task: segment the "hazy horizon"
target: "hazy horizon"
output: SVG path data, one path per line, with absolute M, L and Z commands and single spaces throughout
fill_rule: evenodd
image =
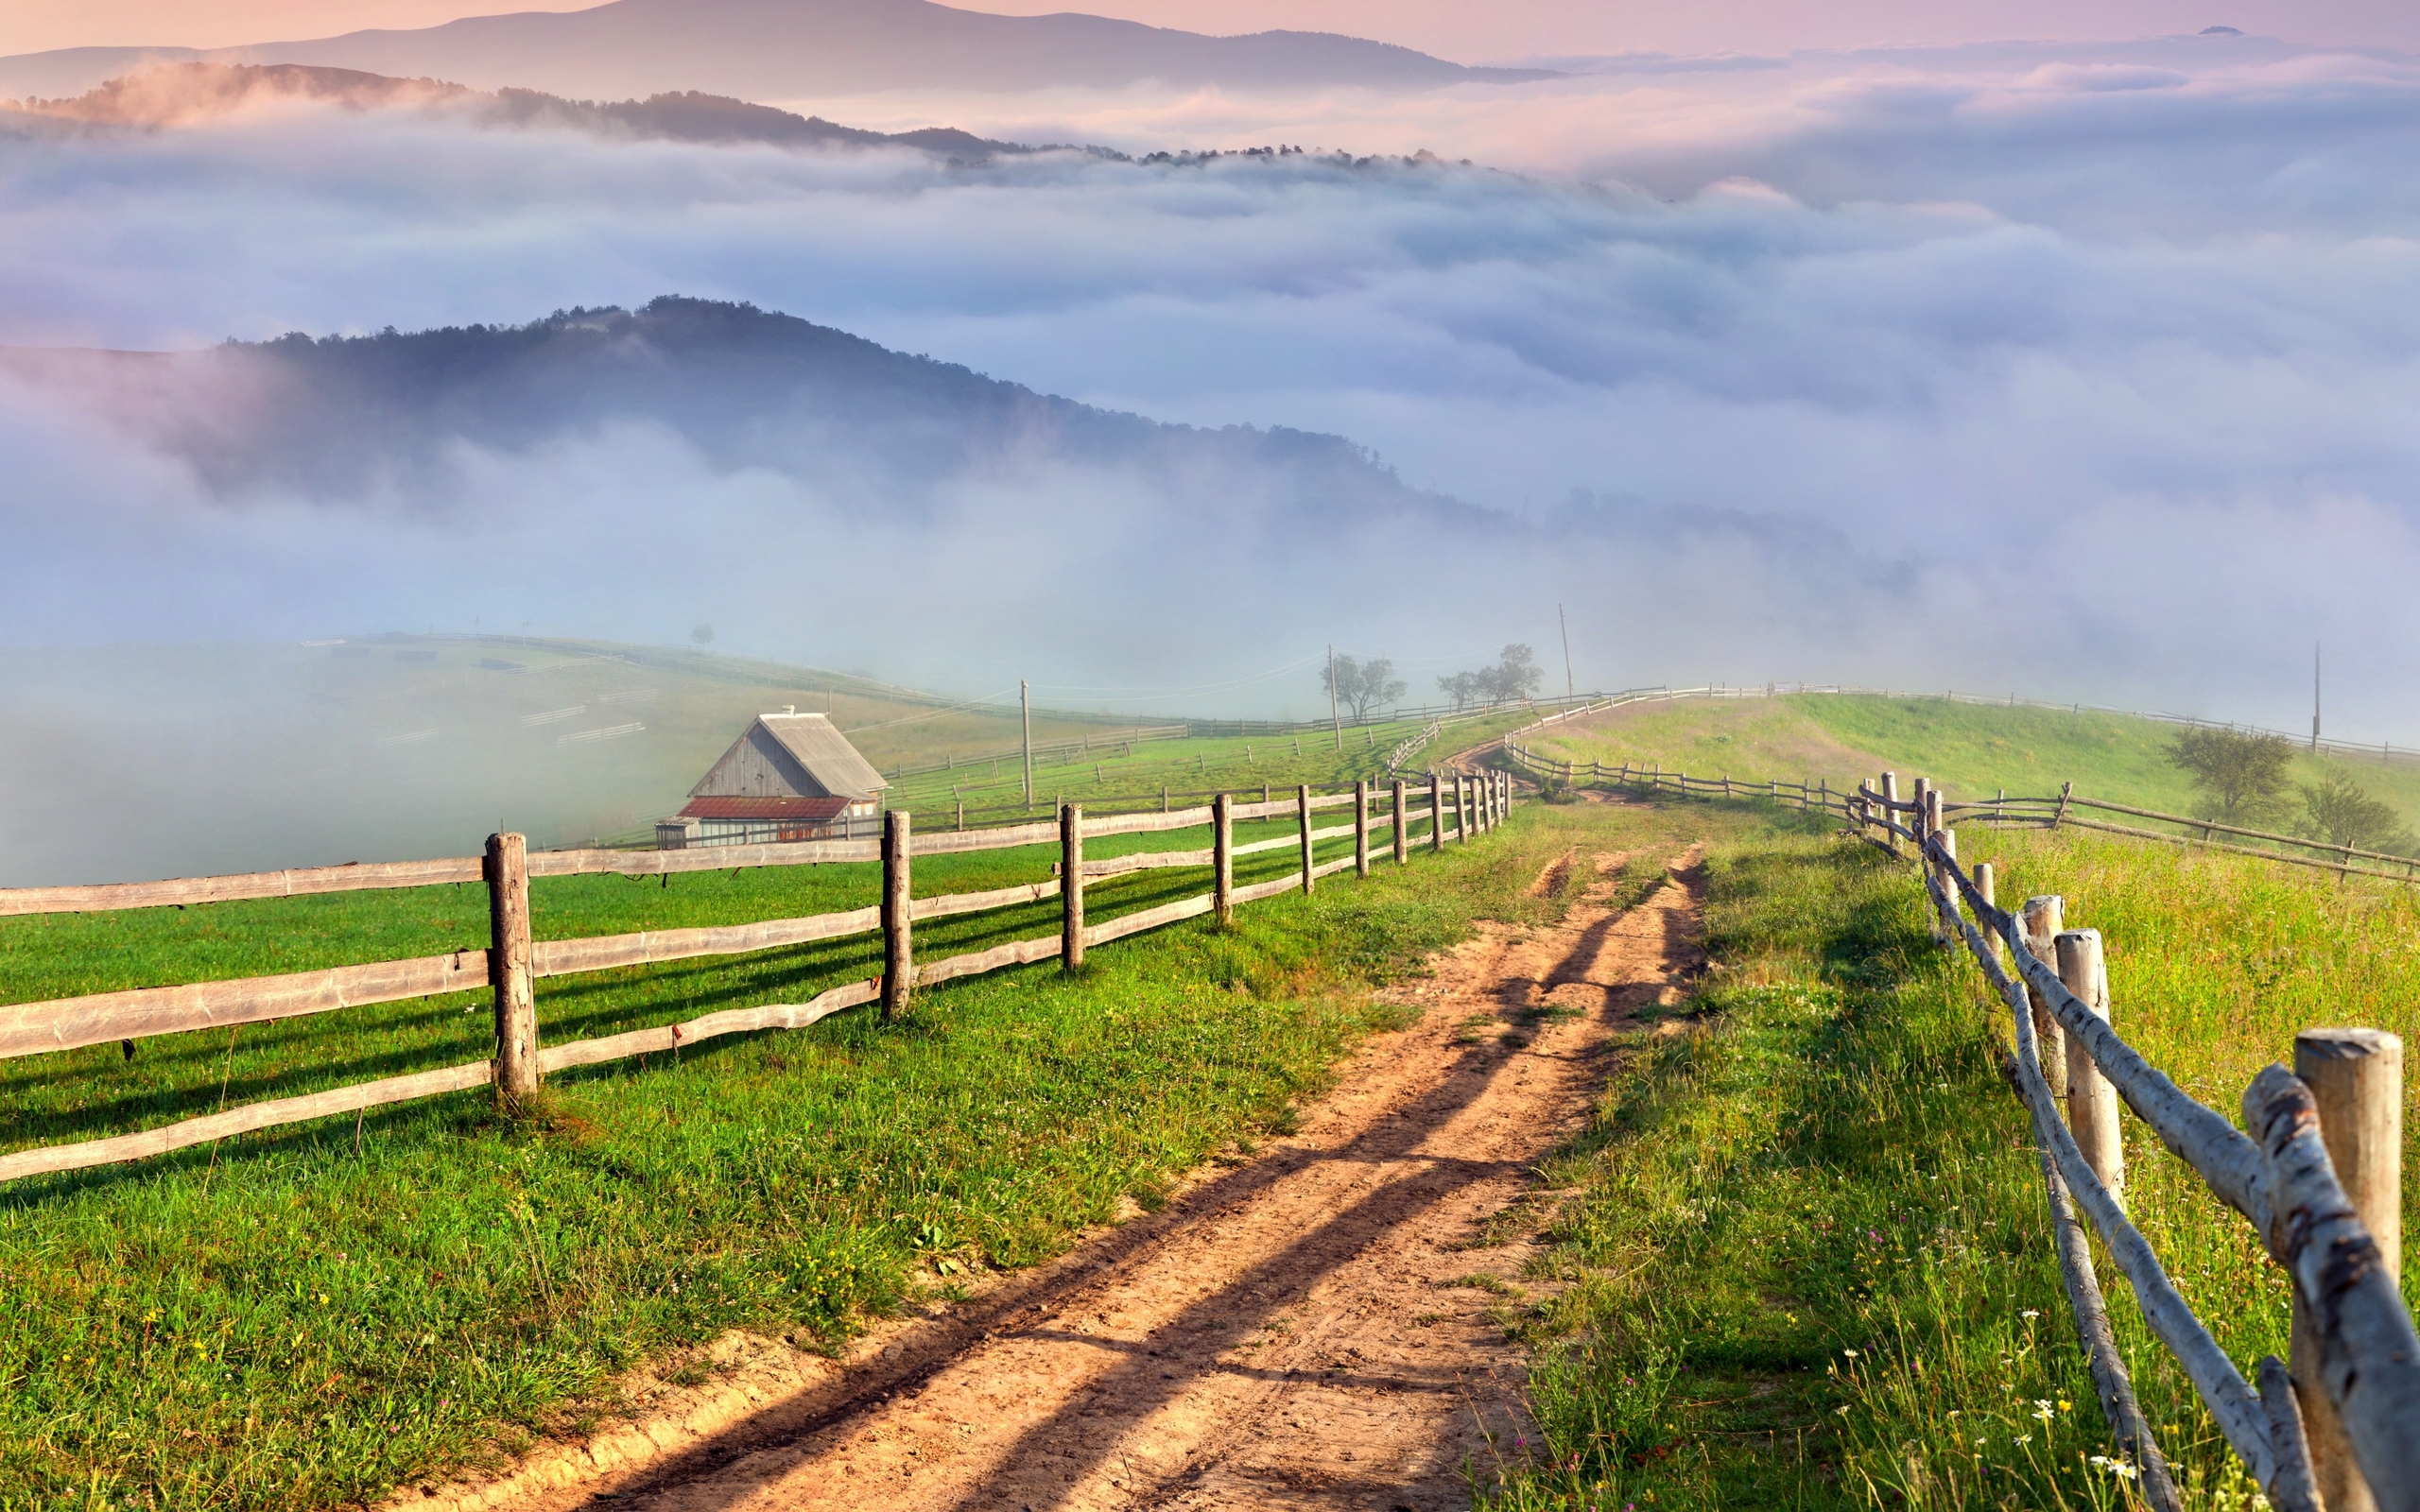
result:
M 916 150 L 657 139 L 548 122 L 503 124 L 438 107 L 258 98 L 153 129 L 13 127 L 0 142 L 0 222 L 27 251 L 0 272 L 0 344 L 198 349 L 224 339 L 500 323 L 674 294 L 744 301 L 1081 403 L 1191 426 L 1286 428 L 1346 438 L 1403 479 L 1498 522 L 1448 541 L 1357 509 L 1331 510 L 1332 554 L 1287 552 L 1271 526 L 1221 541 L 1192 478 L 1019 451 L 944 477 L 725 461 L 651 419 L 579 417 L 541 443 L 444 439 L 444 457 L 355 497 L 221 481 L 61 394 L 12 386 L 0 404 L 0 444 L 22 485 L 4 507 L 26 581 L 0 614 L 0 643 L 239 641 L 528 619 L 551 632 L 666 644 L 711 618 L 732 649 L 959 692 L 1016 679 L 1112 688 L 1215 686 L 1326 645 L 1442 667 L 1514 640 L 1548 647 L 1564 604 L 1583 683 L 1798 680 L 1976 688 L 2300 728 L 2314 640 L 2329 645 L 2331 730 L 2364 739 L 2414 737 L 2420 454 L 2407 419 L 2420 373 L 2420 60 L 2223 35 L 2143 42 L 1897 46 L 1754 61 L 1648 64 L 1523 86 L 1234 95 L 1212 90 L 914 91 L 777 102 L 874 130 L 946 125 L 1002 140 L 1115 147 L 965 162 Z M 1267 146 L 1302 155 L 1153 160 L 1155 151 Z M 901 596 L 871 563 L 913 562 L 920 593 Z
M 1737 0 L 1682 9 L 1635 1 L 1582 7 L 1565 0 L 1512 0 L 1482 8 L 1436 0 L 1118 0 L 1078 6 L 1057 0 L 988 0 L 954 8 L 995 14 L 1040 15 L 1072 10 L 1217 36 L 1277 29 L 1329 31 L 1407 45 L 1463 63 L 1505 62 L 1560 55 L 1762 53 L 1894 44 L 1946 44 L 2010 40 L 2107 41 L 2190 33 L 2217 24 L 2309 44 L 2420 46 L 2420 13 L 2376 0 L 1840 0 L 1815 7 L 1789 0 Z M 467 0 L 24 0 L 0 17 L 0 55 L 84 46 L 226 46 L 337 35 L 360 29 L 409 29 L 483 14 L 585 10 L 596 0 L 520 0 L 483 9 Z

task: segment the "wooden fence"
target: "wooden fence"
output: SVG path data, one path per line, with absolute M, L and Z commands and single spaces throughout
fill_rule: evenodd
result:
M 2315 838 L 2230 825 L 2212 818 L 2175 815 L 2080 796 L 2069 782 L 2056 795 L 1945 801 L 1945 816 L 1997 826 L 2081 829 L 2259 858 L 2287 865 L 2406 884 L 2420 884 L 2420 858 L 2377 851 Z M 1531 777 L 1571 784 L 1611 785 L 1691 796 L 1767 799 L 1829 812 L 1851 813 L 1856 803 L 1853 792 L 1790 781 L 1703 777 L 1594 760 L 1584 763 L 1539 755 L 1514 743 L 1517 737 L 1592 709 L 1582 708 L 1535 723 L 1507 737 L 1506 749 L 1513 765 Z M 2088 816 L 2095 813 L 2128 816 L 2172 828 L 2159 831 Z M 2216 839 L 2220 835 L 2260 841 L 2262 846 L 2238 845 Z
M 2241 1099 L 2245 1129 L 2187 1095 L 2113 1029 L 2102 943 L 2097 930 L 2070 928 L 2062 897 L 2032 897 L 2013 914 L 1997 907 L 1991 865 L 1961 868 L 1951 813 L 1999 819 L 2000 804 L 1952 804 L 1924 778 L 1902 799 L 1894 773 L 1847 793 L 1798 782 L 1754 783 L 1546 761 L 1508 745 L 1513 765 L 1564 782 L 1610 782 L 1655 792 L 1780 801 L 1843 816 L 1851 833 L 1921 864 L 1938 944 L 1962 943 L 2009 1011 L 2014 1051 L 2005 1069 L 2031 1121 L 2063 1280 L 2104 1418 L 2146 1500 L 2160 1512 L 2181 1512 L 2183 1503 L 2116 1346 L 2078 1208 L 2129 1283 L 2150 1330 L 2171 1353 L 2270 1503 L 2285 1512 L 2420 1512 L 2420 1339 L 2400 1290 L 2402 1041 L 2366 1028 L 2311 1028 L 2296 1036 L 2294 1070 L 2273 1064 L 2255 1078 Z M 2290 1282 L 2290 1361 L 2264 1358 L 2250 1383 L 2169 1281 L 2149 1242 L 2125 1213 L 2120 1107 L 2130 1109 L 2249 1223 Z M 2052 821 L 2076 823 L 2067 793 Z
M 1431 850 L 1488 832 L 1512 803 L 1511 781 L 1498 772 L 1482 777 L 1433 775 L 1418 793 L 1399 780 L 1376 797 L 1369 782 L 1329 796 L 1300 785 L 1290 796 L 1243 803 L 1223 793 L 1204 807 L 1089 816 L 1068 803 L 1053 820 L 969 832 L 916 833 L 907 810 L 888 813 L 882 838 L 645 852 L 596 850 L 528 853 L 519 833 L 491 835 L 484 857 L 326 868 L 145 883 L 0 890 L 0 916 L 103 911 L 483 881 L 490 899 L 490 948 L 279 975 L 148 988 L 0 1006 L 0 1058 L 205 1028 L 254 1023 L 485 987 L 493 992 L 497 1048 L 492 1059 L 246 1106 L 139 1132 L 0 1155 L 0 1181 L 137 1159 L 245 1132 L 491 1084 L 507 1108 L 534 1092 L 544 1074 L 756 1030 L 801 1028 L 848 1007 L 877 1002 L 895 1016 L 916 988 L 1056 956 L 1073 970 L 1089 948 L 1207 913 L 1228 922 L 1236 907 L 1299 888 L 1349 868 L 1369 875 L 1374 835 L 1385 833 L 1393 863 L 1408 864 L 1416 830 Z M 541 1042 L 534 1003 L 536 980 L 611 968 L 744 954 L 878 932 L 882 940 L 882 973 L 830 988 L 806 1002 L 725 1009 L 678 1023 L 559 1045 Z M 743 868 L 877 862 L 883 868 L 879 904 L 806 918 L 561 940 L 531 938 L 529 880 L 606 872 L 640 876 Z M 913 858 L 1055 843 L 1061 850 L 1054 879 L 977 892 L 915 898 L 910 891 Z M 1063 926 L 1055 934 L 920 965 L 913 953 L 918 921 L 1034 903 L 1060 898 Z M 1083 914 L 1087 883 L 1146 868 L 1209 867 L 1210 892 L 1088 926 Z M 1087 838 L 1208 828 L 1203 848 L 1086 860 Z M 1297 869 L 1270 881 L 1236 886 L 1235 859 L 1287 848 L 1300 850 Z M 1293 817 L 1295 833 L 1237 846 L 1232 836 L 1236 821 Z M 1352 854 L 1320 863 L 1316 846 L 1350 836 Z M 1350 807 L 1351 822 L 1315 829 L 1315 814 Z

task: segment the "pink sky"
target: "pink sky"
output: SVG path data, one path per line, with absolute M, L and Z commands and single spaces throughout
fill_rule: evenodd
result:
M 1466 61 L 1555 53 L 1770 51 L 1797 47 L 2028 38 L 2087 39 L 2192 31 L 2216 24 L 2311 43 L 2420 46 L 2420 6 L 2374 0 L 992 0 L 963 8 L 1029 15 L 1072 9 L 1215 34 L 1282 28 L 1339 31 L 1393 42 Z M 0 55 L 90 44 L 220 45 L 323 36 L 364 27 L 409 27 L 493 11 L 583 9 L 587 0 L 10 0 L 0 11 Z

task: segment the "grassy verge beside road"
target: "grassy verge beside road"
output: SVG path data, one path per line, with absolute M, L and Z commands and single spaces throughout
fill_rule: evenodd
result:
M 950 984 L 924 995 L 904 1023 L 856 1011 L 795 1034 L 764 1034 L 553 1079 L 544 1118 L 504 1125 L 474 1093 L 253 1136 L 147 1162 L 20 1183 L 0 1193 L 0 1507 L 318 1507 L 354 1503 L 612 1408 L 612 1378 L 636 1362 L 744 1325 L 824 1349 L 910 1292 L 976 1267 L 1029 1264 L 1217 1151 L 1280 1125 L 1352 1040 L 1391 1019 L 1364 989 L 1410 970 L 1481 917 L 1543 920 L 1564 905 L 1527 885 L 1599 812 L 1531 807 L 1486 840 L 1247 908 L 1232 933 L 1200 920 L 1098 949 L 1080 975 L 1043 966 Z M 341 1080 L 485 1054 L 485 1005 L 471 997 L 370 1008 L 240 1032 L 145 1042 L 130 1066 L 110 1048 L 10 1064 L 4 1091 L 9 1144 L 95 1132 L 302 1085 L 333 1062 Z M 474 888 L 15 922 L 1 931 L 12 999 L 158 978 L 174 950 L 199 949 L 215 971 L 266 970 L 462 943 L 479 934 Z M 848 907 L 872 885 L 840 868 L 677 879 L 669 889 L 609 877 L 538 885 L 540 932 L 579 933 Z M 604 1032 L 732 1002 L 789 1000 L 864 967 L 810 951 L 614 973 L 539 987 L 548 1033 Z M 919 865 L 920 890 L 989 885 L 1047 860 L 1039 850 Z M 1176 872 L 1135 884 L 1190 892 L 1200 879 Z M 1048 932 L 1038 918 L 997 924 L 1003 935 Z M 1158 900 L 1101 886 L 1120 909 Z
M 1709 945 L 1717 964 L 1699 996 L 1632 1038 L 1589 1135 L 1548 1172 L 1564 1193 L 1542 1268 L 1570 1284 L 1518 1321 L 1540 1348 L 1532 1391 L 1547 1438 L 1543 1466 L 1515 1474 L 1494 1501 L 1501 1508 L 1731 1506 L 2107 1507 L 2133 1504 L 2097 1413 L 2057 1274 L 2031 1134 L 1998 1071 L 2006 1034 L 1971 962 L 1930 944 L 1913 869 L 1848 841 L 1809 834 L 1724 844 L 1709 857 Z M 2413 1034 L 2420 905 L 2405 889 L 2340 885 L 2260 863 L 2068 834 L 1977 835 L 1965 849 L 2000 866 L 2002 896 L 2061 892 L 2071 922 L 2104 931 L 2118 1021 L 2142 1051 L 2202 1100 L 2229 1112 L 2254 1069 L 2289 1054 L 2295 1028 L 2351 1022 Z M 2242 1223 L 2130 1119 L 2129 1206 L 2185 1295 L 2241 1366 L 2285 1347 L 2285 1288 Z M 2251 1486 L 2103 1256 L 2102 1280 L 2141 1400 L 2193 1505 L 2249 1506 Z

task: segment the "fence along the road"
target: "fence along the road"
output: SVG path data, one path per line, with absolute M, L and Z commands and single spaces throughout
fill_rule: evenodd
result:
M 2401 1040 L 2371 1029 L 2312 1028 L 2296 1036 L 2294 1071 L 2273 1064 L 2256 1077 L 2242 1098 L 2249 1137 L 2148 1063 L 2112 1028 L 2102 945 L 2097 930 L 2068 928 L 2061 897 L 2031 898 L 2015 915 L 1997 908 L 1991 865 L 1962 869 L 1945 813 L 1958 810 L 1926 779 L 1903 799 L 1893 773 L 1846 795 L 1799 782 L 1737 783 L 1674 773 L 1588 772 L 1510 747 L 1513 764 L 1543 777 L 1616 782 L 1693 796 L 1759 798 L 1842 815 L 1855 833 L 1899 856 L 1905 840 L 1921 859 L 1938 943 L 1962 942 L 2011 1012 L 2014 1052 L 2007 1068 L 2032 1124 L 2064 1282 L 2106 1422 L 2152 1506 L 2172 1512 L 2183 1503 L 2133 1393 L 2074 1209 L 2080 1205 L 2134 1291 L 2147 1324 L 2170 1352 L 2271 1503 L 2286 1512 L 2420 1512 L 2420 1338 L 2400 1295 Z M 2123 1206 L 2122 1101 L 2250 1224 L 2292 1284 L 2291 1364 L 2264 1358 L 2250 1384 L 2177 1292 Z M 2064 1073 L 2067 1111 L 2063 1121 L 2050 1077 Z M 2003 942 L 2017 975 L 2001 964 Z
M 2408 884 L 2420 883 L 2420 858 L 2377 851 L 2321 839 L 2235 826 L 2213 818 L 2176 815 L 2076 795 L 2070 782 L 2057 795 L 1965 799 L 1945 802 L 1945 815 L 1996 826 L 2082 829 L 2247 856 L 2329 872 Z M 1510 759 L 1529 775 L 1567 783 L 1604 783 L 1709 797 L 1766 796 L 1776 800 L 1796 799 L 1805 807 L 1849 813 L 1856 800 L 1846 792 L 1792 781 L 1697 777 L 1652 767 L 1541 756 L 1512 743 L 1516 738 L 1568 717 L 1619 705 L 1616 700 L 1544 719 L 1506 736 Z M 2083 811 L 2124 815 L 2175 827 L 2177 833 L 2088 818 Z M 2213 837 L 2221 834 L 2268 842 L 2266 847 L 2227 844 Z M 2290 854 L 2276 847 L 2291 847 L 2312 854 Z
M 1207 913 L 1227 921 L 1236 907 L 1314 884 L 1349 867 L 1368 875 L 1373 833 L 1387 833 L 1394 863 L 1408 863 L 1416 830 L 1432 850 L 1489 831 L 1512 801 L 1509 777 L 1434 775 L 1418 794 L 1399 780 L 1378 794 L 1385 807 L 1374 816 L 1372 783 L 1323 797 L 1302 785 L 1289 797 L 1239 804 L 1224 794 L 1203 808 L 1086 817 L 1080 805 L 1064 805 L 1056 820 L 963 833 L 914 833 L 908 811 L 890 811 L 882 839 L 637 852 L 594 850 L 528 853 L 519 833 L 491 835 L 484 857 L 318 868 L 147 883 L 0 890 L 0 916 L 112 910 L 483 881 L 490 894 L 491 948 L 294 973 L 142 988 L 0 1006 L 0 1059 L 165 1034 L 274 1021 L 489 986 L 493 994 L 498 1049 L 494 1058 L 246 1106 L 143 1131 L 0 1155 L 0 1181 L 137 1159 L 240 1133 L 491 1084 L 508 1108 L 535 1091 L 544 1074 L 755 1030 L 802 1028 L 844 1008 L 877 1002 L 895 1016 L 915 988 L 1061 955 L 1072 969 L 1089 947 Z M 620 967 L 756 952 L 878 932 L 883 937 L 882 974 L 833 988 L 805 1002 L 721 1010 L 682 1022 L 555 1046 L 540 1042 L 534 1002 L 536 979 Z M 857 910 L 752 923 L 543 941 L 530 937 L 529 880 L 596 873 L 633 875 L 876 861 L 883 867 L 882 902 Z M 985 891 L 911 898 L 911 858 L 1053 843 L 1062 850 L 1057 878 Z M 1057 896 L 1063 902 L 1060 932 L 918 966 L 912 956 L 916 922 L 1028 904 Z M 1210 892 L 1087 926 L 1082 911 L 1088 881 L 1145 868 L 1210 866 Z M 1086 838 L 1209 827 L 1209 848 L 1086 862 Z M 1235 858 L 1285 848 L 1300 850 L 1298 869 L 1261 883 L 1235 885 Z M 1236 846 L 1235 822 L 1290 816 L 1296 833 Z M 1314 848 L 1350 835 L 1354 853 L 1320 863 Z M 1350 806 L 1352 823 L 1315 829 L 1315 813 Z

